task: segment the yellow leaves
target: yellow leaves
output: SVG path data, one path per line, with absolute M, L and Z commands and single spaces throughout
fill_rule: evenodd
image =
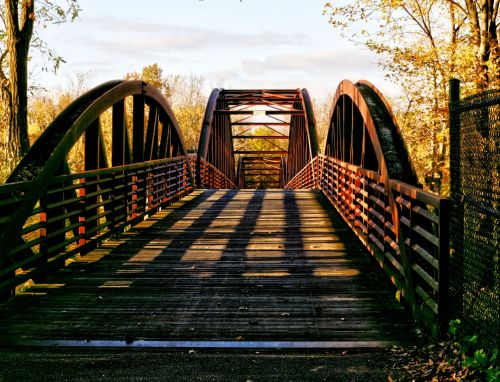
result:
M 401 303 L 401 290 L 398 289 L 396 292 L 395 297 L 399 303 L 400 301 Z

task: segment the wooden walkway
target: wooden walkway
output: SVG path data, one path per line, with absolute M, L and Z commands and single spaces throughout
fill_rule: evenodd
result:
M 267 341 L 273 346 L 289 346 L 374 347 L 415 340 L 415 327 L 410 323 L 409 316 L 395 299 L 395 292 L 380 269 L 372 262 L 343 221 L 321 194 L 311 191 L 255 190 L 206 190 L 195 192 L 136 226 L 116 240 L 110 240 L 97 249 L 0 306 L 0 344 L 129 344 L 160 346 L 197 346 L 187 341 L 226 341 L 225 346 L 253 346 L 251 341 Z

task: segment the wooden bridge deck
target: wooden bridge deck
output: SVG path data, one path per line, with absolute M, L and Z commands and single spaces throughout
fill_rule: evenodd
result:
M 79 343 L 144 344 L 176 344 L 169 341 L 234 341 L 231 346 L 249 341 L 291 341 L 307 345 L 314 341 L 327 341 L 339 347 L 374 347 L 396 342 L 412 341 L 415 337 L 415 329 L 407 314 L 394 298 L 395 293 L 382 273 L 372 262 L 338 214 L 330 208 L 322 195 L 311 191 L 227 190 L 195 192 L 136 226 L 119 238 L 105 242 L 101 247 L 0 305 L 0 344 L 58 343 L 63 344 Z

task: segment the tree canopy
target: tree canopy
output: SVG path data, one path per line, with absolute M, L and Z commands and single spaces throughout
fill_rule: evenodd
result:
M 446 159 L 446 152 L 448 144 L 447 115 L 447 89 L 449 78 L 456 77 L 461 79 L 466 93 L 474 90 L 498 87 L 500 80 L 498 41 L 498 16 L 499 0 L 353 0 L 341 5 L 336 5 L 332 2 L 325 5 L 324 11 L 333 27 L 341 29 L 345 37 L 377 53 L 387 78 L 401 88 L 403 96 L 397 103 L 398 119 L 411 149 L 420 177 L 430 188 L 443 194 L 447 194 L 448 165 Z
M 80 9 L 77 0 L 58 1 L 54 0 L 4 0 L 0 5 L 0 85 L 3 117 L 1 121 L 2 133 L 2 149 L 5 162 L 13 166 L 19 157 L 29 149 L 28 126 L 28 64 L 31 46 L 37 48 L 42 54 L 46 54 L 56 71 L 63 59 L 50 49 L 39 36 L 37 32 L 39 28 L 43 28 L 50 24 L 58 24 L 77 19 Z

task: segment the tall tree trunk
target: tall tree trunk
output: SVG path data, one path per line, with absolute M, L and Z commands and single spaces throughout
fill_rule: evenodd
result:
M 498 46 L 497 24 L 496 20 L 498 16 L 499 0 L 465 0 L 466 6 L 464 10 L 468 18 L 471 30 L 473 34 L 473 41 L 477 49 L 477 62 L 479 79 L 477 87 L 481 90 L 488 87 L 492 79 L 494 79 L 498 76 L 496 67 L 493 73 L 489 73 L 488 64 L 492 59 L 496 61 Z
M 21 8 L 18 0 L 5 0 L 6 10 L 7 31 L 8 39 L 7 45 L 9 53 L 9 73 L 10 77 L 9 82 L 10 104 L 8 144 L 8 148 L 10 159 L 15 161 L 25 153 L 29 149 L 28 126 L 28 100 L 27 96 L 28 86 L 28 59 L 30 43 L 33 31 L 34 11 L 34 0 L 22 0 Z M 19 7 L 21 10 L 21 18 L 19 18 Z

